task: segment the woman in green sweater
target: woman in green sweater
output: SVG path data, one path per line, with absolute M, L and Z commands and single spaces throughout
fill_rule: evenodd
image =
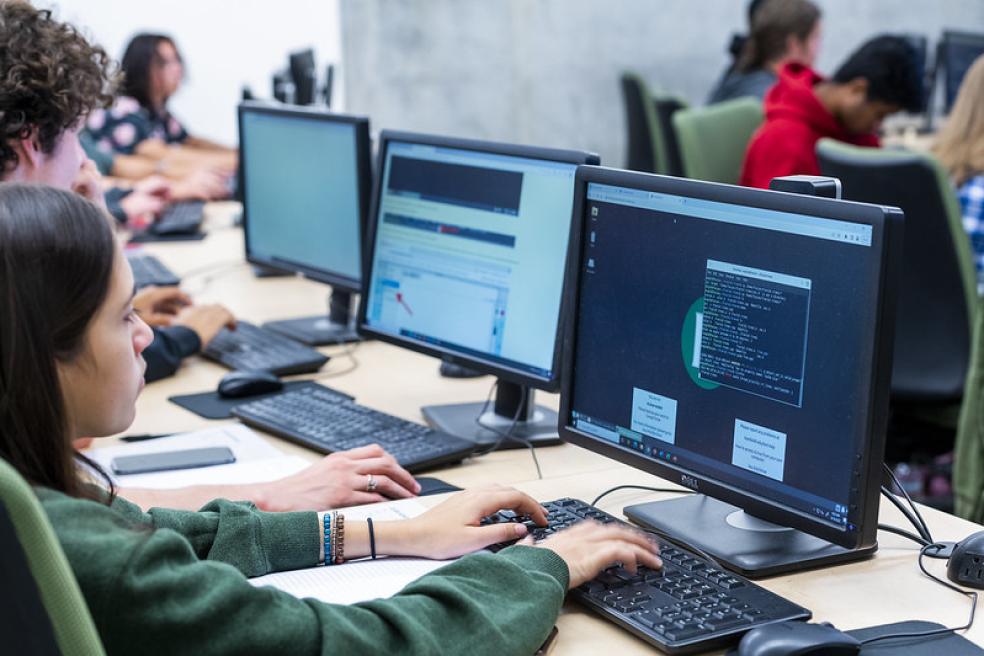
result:
M 544 524 L 543 510 L 530 496 L 502 487 L 458 494 L 415 519 L 370 525 L 309 512 L 263 513 L 249 503 L 215 500 L 197 512 L 157 509 L 147 512 L 115 495 L 108 479 L 98 485 L 83 474 L 95 467 L 70 449 L 73 438 L 114 434 L 132 423 L 145 367 L 141 353 L 152 337 L 149 329 L 132 310 L 133 278 L 103 211 L 74 193 L 41 186 L 0 184 L 0 454 L 34 486 L 67 555 L 109 654 L 288 653 L 295 654 L 408 653 L 531 654 L 557 618 L 567 588 L 582 584 L 613 562 L 660 567 L 652 545 L 642 534 L 610 526 L 580 525 L 540 543 L 513 546 L 497 554 L 471 554 L 416 581 L 393 598 L 342 607 L 300 599 L 271 588 L 255 588 L 245 579 L 275 571 L 314 566 L 326 559 L 338 561 L 378 554 L 450 558 L 526 534 L 524 525 L 479 526 L 479 518 L 506 507 L 529 515 Z

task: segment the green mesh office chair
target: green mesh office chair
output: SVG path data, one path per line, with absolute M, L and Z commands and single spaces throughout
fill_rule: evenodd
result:
M 60 654 L 64 656 L 98 656 L 105 653 L 91 616 L 72 571 L 40 503 L 27 483 L 6 461 L 0 459 L 0 578 L 4 581 L 0 606 L 0 634 L 4 643 L 0 651 L 21 655 Z
M 741 98 L 704 107 L 687 109 L 676 112 L 672 119 L 680 149 L 683 174 L 689 178 L 731 184 L 738 184 L 745 152 L 752 135 L 763 121 L 762 102 L 753 98 Z
M 687 106 L 685 102 L 673 96 L 653 94 L 641 76 L 632 72 L 625 72 L 621 77 L 621 86 L 627 126 L 627 169 L 669 175 L 682 175 L 680 157 L 675 134 L 670 121 L 673 114 L 678 110 Z

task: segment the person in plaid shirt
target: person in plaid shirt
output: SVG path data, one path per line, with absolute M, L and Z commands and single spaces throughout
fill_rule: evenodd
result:
M 971 241 L 978 278 L 978 290 L 984 290 L 984 56 L 980 56 L 966 73 L 955 103 L 933 151 L 951 177 L 956 187 L 961 208 L 963 225 Z

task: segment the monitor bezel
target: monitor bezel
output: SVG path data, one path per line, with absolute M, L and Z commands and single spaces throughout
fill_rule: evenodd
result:
M 557 329 L 552 357 L 551 374 L 549 378 L 535 375 L 500 362 L 376 330 L 367 321 L 368 286 L 371 282 L 376 243 L 377 217 L 381 200 L 383 172 L 390 143 L 397 142 L 451 148 L 524 158 L 548 160 L 578 165 L 599 163 L 600 159 L 596 154 L 584 151 L 538 147 L 401 131 L 385 130 L 380 133 L 370 211 L 366 220 L 366 235 L 363 277 L 365 290 L 361 295 L 358 314 L 358 330 L 360 334 L 495 376 L 503 380 L 550 392 L 558 391 L 561 378 L 561 356 L 564 331 L 563 321 L 567 314 L 564 304 L 566 298 L 562 285 L 561 301 L 558 307 Z M 568 248 L 564 267 L 563 286 L 569 278 L 569 269 L 571 265 L 570 249 Z M 572 222 L 578 216 L 572 213 Z
M 323 109 L 294 106 L 271 105 L 262 101 L 249 101 L 238 104 L 238 121 L 240 154 L 239 162 L 242 178 L 242 221 L 246 259 L 249 263 L 286 273 L 294 273 L 348 292 L 356 293 L 361 290 L 361 280 L 339 272 L 257 255 L 250 247 L 250 213 L 247 193 L 248 179 L 247 159 L 245 155 L 247 147 L 244 129 L 244 117 L 248 114 L 259 114 L 319 121 L 326 123 L 352 125 L 355 130 L 355 141 L 359 212 L 358 240 L 360 251 L 360 270 L 364 271 L 365 229 L 371 182 L 371 167 L 369 125 L 369 117 L 334 113 Z
M 872 355 L 873 375 L 867 401 L 868 418 L 865 444 L 854 483 L 862 487 L 848 518 L 858 529 L 853 532 L 842 530 L 798 510 L 784 506 L 671 463 L 647 458 L 629 450 L 588 435 L 569 424 L 574 377 L 577 322 L 573 319 L 579 303 L 584 226 L 571 236 L 570 279 L 565 286 L 571 319 L 567 321 L 564 342 L 564 367 L 559 416 L 559 434 L 563 440 L 733 505 L 765 520 L 800 530 L 846 548 L 862 548 L 875 546 L 890 386 L 896 301 L 901 256 L 902 212 L 894 208 L 648 174 L 586 166 L 579 168 L 575 186 L 575 212 L 584 215 L 588 183 L 599 183 L 778 211 L 792 212 L 882 227 L 882 255 L 875 330 L 876 341 Z

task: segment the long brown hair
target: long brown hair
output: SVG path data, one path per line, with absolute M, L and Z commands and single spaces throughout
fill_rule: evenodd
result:
M 948 172 L 957 186 L 964 184 L 971 177 L 984 173 L 984 55 L 977 58 L 965 75 L 960 87 L 957 98 L 933 148 L 933 152 Z
M 736 64 L 736 70 L 743 73 L 763 68 L 768 64 L 781 58 L 786 51 L 788 37 L 793 36 L 800 41 L 806 41 L 820 19 L 821 13 L 818 7 L 808 0 L 764 0 L 755 10 L 751 17 L 750 33 Z
M 108 295 L 115 254 L 114 238 L 104 212 L 75 193 L 43 186 L 0 183 L 0 454 L 32 485 L 51 488 L 71 495 L 103 498 L 90 487 L 81 484 L 76 457 L 104 476 L 113 497 L 113 487 L 108 478 L 92 462 L 73 451 L 64 397 L 55 364 L 76 359 L 84 350 L 87 327 Z

